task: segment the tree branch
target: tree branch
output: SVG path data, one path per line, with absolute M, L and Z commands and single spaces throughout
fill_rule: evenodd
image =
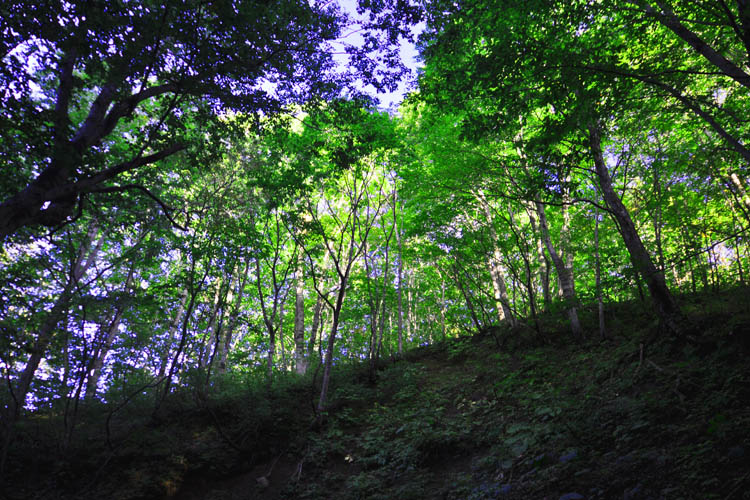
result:
M 89 193 L 102 193 L 123 192 L 129 190 L 138 190 L 144 193 L 159 205 L 167 218 L 168 218 L 172 225 L 183 231 L 187 231 L 188 227 L 178 224 L 170 214 L 174 209 L 168 206 L 148 189 L 143 186 L 135 184 L 127 184 L 125 185 L 93 189 L 86 191 Z

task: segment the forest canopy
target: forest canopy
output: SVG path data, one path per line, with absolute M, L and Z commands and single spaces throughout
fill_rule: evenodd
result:
M 633 300 L 644 302 L 657 323 L 652 335 L 700 345 L 702 340 L 679 297 L 747 284 L 748 256 L 750 129 L 746 118 L 750 93 L 750 5 L 743 1 L 621 0 L 586 1 L 426 0 L 359 1 L 357 10 L 325 0 L 119 2 L 4 2 L 0 8 L 0 348 L 3 468 L 17 423 L 40 412 L 65 413 L 64 434 L 73 437 L 77 408 L 95 404 L 124 405 L 147 401 L 154 414 L 181 391 L 208 393 L 223 380 L 261 380 L 270 387 L 282 377 L 309 377 L 316 390 L 315 419 L 326 413 L 330 373 L 349 363 L 365 363 L 373 379 L 381 360 L 399 358 L 410 348 L 476 332 L 500 332 L 498 346 L 529 336 L 544 344 L 562 336 L 579 343 L 608 339 L 608 305 Z M 413 89 L 396 111 L 384 112 L 364 89 L 391 90 L 411 72 L 398 55 L 402 40 L 416 41 L 421 60 Z M 551 317 L 564 326 L 552 333 L 544 326 Z

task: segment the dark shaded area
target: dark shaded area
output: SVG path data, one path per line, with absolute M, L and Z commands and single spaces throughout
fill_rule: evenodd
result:
M 111 407 L 86 407 L 75 438 L 66 446 L 55 432 L 61 424 L 52 414 L 23 420 L 7 470 L 4 498 L 163 498 L 196 499 L 273 498 L 433 498 L 456 499 L 525 498 L 748 498 L 750 451 L 750 369 L 746 361 L 750 351 L 750 297 L 747 289 L 736 289 L 722 294 L 681 297 L 681 306 L 707 342 L 698 347 L 664 340 L 641 351 L 641 345 L 659 325 L 642 311 L 642 303 L 613 304 L 607 317 L 614 340 L 571 346 L 566 326 L 557 315 L 542 317 L 542 334 L 520 328 L 455 339 L 407 352 L 404 359 L 383 362 L 375 385 L 368 381 L 366 365 L 341 367 L 332 380 L 330 409 L 324 426 L 310 429 L 315 391 L 308 378 L 281 377 L 270 390 L 260 381 L 224 379 L 207 394 L 185 392 L 171 400 L 157 421 L 150 416 L 150 401 L 137 401 L 106 419 Z M 583 308 L 583 329 L 595 332 L 595 308 Z M 499 351 L 494 334 L 506 348 Z

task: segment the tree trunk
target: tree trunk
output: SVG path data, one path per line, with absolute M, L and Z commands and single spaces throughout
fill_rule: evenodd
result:
M 335 342 L 335 338 L 339 322 L 340 308 L 338 311 L 334 308 L 331 328 L 329 334 L 325 356 L 324 370 L 322 379 L 320 396 L 317 408 L 318 415 L 321 415 L 325 408 L 325 404 L 327 397 L 328 387 L 329 387 L 333 353 Z
M 402 228 L 400 225 L 396 230 L 398 249 L 398 257 L 397 278 L 398 288 L 397 292 L 398 306 L 397 336 L 398 354 L 400 357 L 403 353 L 403 260 L 402 237 L 401 232 Z M 394 211 L 396 210 L 396 206 L 394 203 Z
M 611 179 L 603 157 L 601 146 L 601 131 L 598 125 L 589 125 L 589 136 L 590 146 L 600 187 L 605 201 L 608 207 L 620 226 L 622 237 L 637 271 L 643 276 L 655 305 L 659 318 L 670 332 L 675 335 L 682 335 L 683 316 L 667 286 L 662 273 L 657 269 L 638 234 L 635 226 L 628 211 L 613 188 Z
M 606 333 L 604 311 L 603 296 L 601 282 L 601 266 L 599 236 L 599 212 L 597 207 L 594 214 L 595 221 L 594 236 L 595 279 L 595 283 L 598 309 L 598 320 L 600 337 L 603 341 L 607 337 Z
M 165 345 L 165 349 L 161 359 L 157 380 L 162 380 L 165 376 L 169 360 L 169 356 L 174 338 L 177 329 L 182 322 L 188 295 L 187 290 L 182 289 L 180 293 L 180 302 L 172 322 L 170 323 L 167 335 L 167 341 Z
M 79 282 L 94 262 L 103 242 L 103 236 L 99 239 L 94 248 L 90 248 L 98 231 L 97 223 L 92 223 L 85 238 L 80 246 L 64 287 L 38 331 L 36 339 L 31 350 L 31 354 L 21 374 L 15 387 L 9 384 L 10 395 L 4 417 L 2 450 L 0 454 L 0 475 L 4 470 L 8 450 L 13 438 L 15 424 L 25 404 L 31 385 L 41 361 L 45 355 L 59 323 L 68 317 L 68 313 L 71 301 Z
M 735 237 L 734 242 L 735 258 L 738 270 L 739 281 L 741 285 L 745 284 L 744 274 L 741 260 L 741 256 L 739 244 L 739 237 Z
M 481 325 L 476 314 L 473 303 L 470 294 L 464 285 L 461 279 L 459 270 L 457 265 L 453 264 L 456 281 L 456 283 L 463 295 L 473 323 L 477 331 L 481 331 Z
M 318 416 L 322 415 L 325 406 L 330 378 L 334 348 L 341 310 L 342 309 L 348 283 L 349 275 L 355 256 L 353 235 L 350 243 L 349 254 L 344 272 L 341 272 L 340 261 L 336 261 L 335 264 L 340 278 L 336 301 L 332 310 L 332 322 L 329 334 L 325 356 L 324 371 L 321 386 L 321 390 L 317 410 Z
M 545 209 L 542 203 L 537 200 L 536 207 L 542 236 L 549 254 L 552 259 L 557 272 L 560 286 L 566 304 L 572 332 L 574 336 L 580 341 L 583 337 L 583 332 L 578 317 L 576 303 L 575 283 L 572 268 L 567 265 L 552 243 L 546 217 Z M 566 235 L 561 235 L 561 241 L 564 251 L 565 247 Z M 573 252 L 567 251 L 569 261 Z M 567 233 L 567 228 L 563 228 L 563 233 Z
M 278 329 L 279 343 L 281 354 L 281 368 L 282 372 L 286 372 L 287 368 L 286 352 L 285 348 L 284 339 L 284 326 L 285 304 L 284 300 L 279 307 L 279 316 Z
M 224 295 L 224 289 L 223 280 L 220 279 L 217 285 L 212 308 L 210 313 L 209 322 L 207 326 L 208 337 L 207 341 L 204 341 L 200 353 L 198 362 L 199 368 L 210 365 L 212 356 L 211 352 L 216 352 L 216 345 L 219 338 L 220 322 L 219 318 L 220 312 L 223 307 Z
M 295 274 L 295 305 L 294 328 L 295 358 L 295 368 L 297 374 L 302 375 L 306 374 L 308 361 L 305 356 L 304 335 L 304 274 L 304 264 L 303 257 L 301 254 L 298 259 L 297 270 Z
M 31 383 L 52 339 L 54 333 L 59 323 L 67 317 L 69 307 L 78 283 L 83 277 L 85 273 L 93 263 L 103 242 L 102 236 L 94 248 L 90 249 L 99 227 L 93 223 L 83 243 L 79 249 L 77 257 L 65 286 L 39 330 L 29 359 L 20 377 L 12 398 L 15 402 L 11 406 L 11 413 L 15 415 L 24 405 Z
M 406 341 L 413 339 L 415 335 L 413 331 L 415 327 L 413 319 L 413 272 L 407 272 L 406 279 L 407 294 L 406 315 Z M 399 354 L 403 354 L 403 340 L 399 346 Z
M 241 305 L 245 287 L 247 283 L 250 260 L 249 256 L 245 262 L 244 269 L 241 271 L 241 275 L 236 277 L 236 289 L 234 290 L 233 303 L 227 327 L 225 332 L 223 332 L 220 344 L 217 348 L 218 353 L 214 357 L 215 372 L 221 374 L 226 373 L 228 356 L 232 343 L 233 334 L 238 322 Z M 228 302 L 232 301 L 231 297 Z
M 100 340 L 100 344 L 93 356 L 90 374 L 87 383 L 85 395 L 86 399 L 92 399 L 96 394 L 101 374 L 101 370 L 107 355 L 114 343 L 125 306 L 121 301 L 116 307 L 114 313 L 107 329 L 101 328 L 104 332 Z M 123 289 L 123 293 L 127 293 L 131 289 L 135 268 L 135 263 L 132 263 L 127 276 L 125 284 Z
M 440 309 L 441 319 L 441 324 L 442 340 L 445 341 L 446 339 L 446 327 L 445 318 L 446 312 L 445 289 L 445 280 L 441 274 L 441 305 Z
M 550 286 L 549 279 L 549 263 L 544 251 L 543 237 L 540 235 L 534 239 L 539 262 L 539 279 L 542 286 L 542 291 L 544 303 L 542 310 L 546 310 L 551 302 Z M 539 234 L 536 223 L 536 219 L 534 215 L 535 211 L 533 206 L 527 206 L 527 211 L 532 231 L 535 236 Z
M 481 190 L 474 194 L 483 212 L 490 235 L 492 251 L 492 255 L 488 259 L 488 266 L 490 273 L 493 286 L 495 306 L 499 323 L 503 323 L 507 319 L 512 326 L 515 322 L 508 298 L 506 285 L 503 277 L 502 260 L 502 253 L 498 243 L 498 238 L 494 223 L 494 218 L 492 214 L 492 209 L 484 194 Z
M 317 334 L 320 328 L 321 322 L 321 316 L 324 303 L 322 298 L 318 297 L 313 309 L 313 318 L 312 320 L 310 337 L 307 350 L 308 354 L 308 359 L 310 360 L 308 364 L 312 362 L 312 356 L 314 352 L 315 344 L 317 340 Z

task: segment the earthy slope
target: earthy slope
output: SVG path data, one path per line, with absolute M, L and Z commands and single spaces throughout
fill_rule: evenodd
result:
M 611 306 L 608 319 L 615 339 L 583 345 L 570 344 L 562 325 L 549 318 L 542 335 L 522 329 L 455 339 L 409 352 L 405 359 L 383 364 L 373 385 L 359 367 L 340 367 L 332 394 L 332 405 L 325 426 L 310 430 L 312 391 L 308 380 L 281 381 L 267 398 L 263 389 L 236 386 L 175 405 L 157 422 L 129 418 L 130 435 L 122 434 L 108 465 L 101 467 L 106 449 L 100 443 L 68 452 L 66 475 L 40 459 L 37 474 L 50 467 L 53 479 L 40 473 L 36 489 L 6 490 L 8 498 L 159 498 L 169 494 L 178 499 L 430 499 L 721 498 L 750 498 L 750 322 L 745 291 L 720 296 L 682 301 L 706 343 L 699 346 L 662 341 L 641 351 L 640 344 L 657 327 L 637 304 Z M 27 469 L 20 474 L 31 480 L 35 475 Z

